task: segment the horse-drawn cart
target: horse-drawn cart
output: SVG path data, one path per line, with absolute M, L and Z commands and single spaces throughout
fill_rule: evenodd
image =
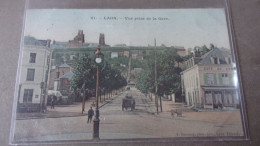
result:
M 123 109 L 127 110 L 127 108 L 131 108 L 131 111 L 135 109 L 135 99 L 131 96 L 133 95 L 126 95 L 125 98 L 122 99 L 122 110 L 125 110 Z

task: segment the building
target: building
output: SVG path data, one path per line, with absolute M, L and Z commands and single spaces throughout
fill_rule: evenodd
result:
M 104 33 L 100 33 L 99 40 L 99 45 L 101 46 L 105 46 L 105 37 Z
M 58 91 L 57 90 L 61 92 L 62 94 L 63 95 L 68 96 L 70 92 L 70 90 L 71 80 L 74 74 L 72 71 L 70 71 L 66 73 L 60 77 L 56 79 L 55 80 L 54 84 L 55 83 L 54 87 L 55 86 L 54 88 L 57 89 L 54 91 Z
M 51 43 L 51 48 L 54 49 L 66 49 L 67 47 L 67 43 L 69 42 L 62 42 L 53 40 L 52 45 Z
M 124 56 L 124 51 L 118 51 L 118 56 Z
M 182 86 L 182 91 L 185 96 L 185 101 L 187 105 L 197 108 L 219 108 L 238 107 L 239 103 L 237 92 L 237 88 L 235 86 L 234 80 L 236 68 L 233 66 L 231 57 L 230 53 L 225 53 L 219 49 L 216 48 L 208 52 L 200 57 L 193 57 L 185 62 L 187 67 L 181 74 Z
M 83 46 L 85 42 L 85 36 L 83 32 L 83 30 L 79 30 L 77 35 L 75 36 L 73 40 L 69 40 L 69 42 L 67 44 L 67 48 L 79 48 L 83 47 Z
M 128 57 L 130 56 L 130 52 L 128 51 L 123 51 L 123 56 Z
M 58 90 L 57 86 L 58 88 L 58 85 L 54 85 L 58 83 L 55 83 L 55 80 L 60 78 L 62 76 L 71 71 L 71 67 L 66 63 L 65 63 L 59 66 L 54 69 L 51 69 L 50 74 L 49 84 L 48 87 L 49 90 L 53 90 L 57 91 Z
M 118 58 L 118 52 L 111 52 L 111 58 L 113 59 L 114 58 Z
M 125 44 L 116 44 L 112 47 L 127 47 L 127 45 Z
M 186 49 L 182 46 L 174 46 L 175 49 L 176 47 L 177 53 L 178 55 L 183 57 L 184 56 L 189 55 L 188 50 Z
M 133 52 L 131 55 L 133 59 L 137 59 L 139 55 L 138 54 L 138 53 Z
M 47 95 L 47 89 L 49 75 L 50 61 L 51 52 L 50 49 L 50 40 L 38 40 L 32 37 L 27 36 L 25 37 L 24 38 L 24 44 L 22 50 L 21 65 L 19 84 L 18 98 L 17 109 L 18 112 L 38 112 L 42 110 L 44 110 L 47 100 L 46 101 Z

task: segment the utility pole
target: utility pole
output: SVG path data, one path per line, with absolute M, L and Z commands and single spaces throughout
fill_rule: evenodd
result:
M 130 49 L 129 52 L 129 56 L 128 69 L 128 73 L 127 82 L 130 83 L 131 76 L 131 72 L 132 60 L 132 53 Z
M 156 38 L 154 39 L 155 47 L 155 95 L 156 109 L 158 115 L 158 98 L 157 94 L 158 90 L 157 79 L 157 59 L 156 44 Z

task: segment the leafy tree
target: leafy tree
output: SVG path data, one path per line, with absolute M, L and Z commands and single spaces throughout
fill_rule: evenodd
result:
M 179 68 L 179 63 L 183 62 L 184 60 L 184 58 L 177 54 L 175 57 L 175 61 L 177 62 Z
M 121 87 L 127 85 L 126 80 L 117 69 L 111 67 L 111 65 L 106 61 L 101 62 L 103 63 L 97 64 L 94 62 L 94 58 L 89 56 L 90 55 L 85 55 L 76 60 L 73 66 L 74 70 L 73 69 L 74 74 L 72 78 L 71 85 L 71 90 L 79 92 L 83 92 L 84 97 L 83 95 L 82 113 L 83 113 L 85 105 L 85 92 L 86 90 L 95 91 L 96 89 L 97 68 L 98 66 L 99 72 L 99 87 L 107 90 L 110 91 L 121 88 Z
M 179 90 L 180 90 L 180 72 L 182 71 L 181 68 L 175 66 L 175 62 L 182 62 L 183 60 L 177 53 L 175 50 L 170 50 L 172 51 L 166 51 L 162 53 L 160 53 L 158 59 L 157 72 L 158 90 L 158 94 L 161 95 L 169 95 L 174 93 Z
M 139 74 L 137 78 L 138 78 L 136 85 L 137 89 L 139 89 L 142 93 L 146 94 L 153 90 L 154 88 L 154 77 L 153 80 L 151 75 L 152 75 L 151 71 L 150 73 L 149 70 L 145 70 Z
M 74 70 L 73 69 L 74 74 L 72 78 L 71 85 L 71 89 L 75 91 L 81 91 L 85 89 L 94 89 L 95 87 L 95 78 L 96 66 L 92 58 L 91 59 L 88 55 L 84 55 L 84 56 L 80 58 L 76 61 L 75 62 L 73 66 Z
M 161 96 L 164 95 L 169 95 L 176 92 L 181 89 L 180 88 L 180 76 L 181 68 L 175 66 L 175 62 L 181 62 L 184 60 L 177 54 L 176 50 L 167 50 L 163 52 L 156 51 L 157 55 L 156 59 L 157 65 L 156 64 L 157 72 L 157 79 L 158 89 L 157 94 Z M 144 70 L 138 77 L 137 81 L 136 86 L 142 93 L 146 93 L 150 92 L 155 93 L 155 73 L 154 75 L 155 69 L 155 64 L 154 57 L 155 59 L 155 54 L 150 54 L 152 55 L 148 55 L 144 56 L 144 62 L 143 66 Z
M 210 51 L 209 47 L 208 49 L 206 45 L 204 45 L 201 47 L 201 51 L 203 55 L 204 54 L 208 52 L 209 51 Z
M 214 45 L 214 44 L 211 43 L 210 46 L 210 48 L 208 49 L 212 50 L 216 48 Z
M 150 92 L 156 94 L 156 98 L 155 103 L 157 107 L 157 113 L 158 111 L 158 99 L 158 95 L 160 99 L 160 104 L 161 102 L 161 97 L 164 95 L 170 95 L 179 91 L 181 87 L 181 81 L 180 76 L 181 68 L 175 66 L 175 62 L 182 62 L 183 58 L 178 55 L 176 49 L 172 49 L 172 50 L 168 49 L 170 50 L 162 51 L 154 51 L 154 53 L 149 55 L 145 55 L 144 58 L 143 67 L 144 71 L 140 74 L 139 74 L 136 86 L 142 93 L 146 94 Z M 156 91 L 155 79 L 156 77 L 157 79 L 157 94 Z M 155 70 L 156 70 L 157 74 L 155 78 Z M 161 105 L 161 112 L 162 110 L 162 104 L 159 105 Z M 155 67 L 155 62 L 156 60 L 156 69 Z M 156 59 L 155 60 L 155 55 L 156 55 Z
M 95 87 L 95 72 L 96 66 L 88 55 L 84 55 L 84 56 L 75 61 L 74 66 L 73 64 L 74 71 L 73 69 L 74 74 L 72 78 L 71 85 L 71 89 L 75 92 L 83 92 L 82 109 L 82 115 L 85 110 L 85 109 L 86 89 L 93 90 Z

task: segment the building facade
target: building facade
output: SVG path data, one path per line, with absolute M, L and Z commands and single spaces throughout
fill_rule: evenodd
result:
M 48 82 L 49 75 L 50 61 L 51 52 L 50 47 L 50 40 L 38 40 L 32 37 L 25 37 L 24 40 L 24 44 L 22 50 L 20 77 L 19 84 L 18 99 L 17 108 L 18 112 L 31 112 L 44 110 L 46 103 L 47 94 L 46 94 Z
M 59 90 L 62 94 L 63 95 L 67 96 L 69 95 L 71 90 L 70 91 L 71 81 L 74 74 L 72 71 L 70 71 L 66 73 L 57 79 L 55 80 L 55 84 L 57 81 L 57 83 L 54 88 L 58 89 L 58 92 Z M 57 91 L 56 89 L 55 91 Z
M 99 40 L 99 45 L 101 46 L 105 46 L 105 37 L 104 33 L 100 33 Z
M 58 82 L 54 82 L 62 76 L 71 71 L 72 68 L 66 63 L 65 63 L 61 65 L 57 67 L 56 66 L 53 70 L 52 68 L 50 72 L 50 77 L 48 87 L 49 90 L 55 90 L 55 91 L 59 90 L 58 87 Z
M 185 62 L 187 67 L 188 68 L 181 73 L 182 91 L 185 96 L 185 101 L 187 105 L 192 107 L 199 108 L 223 109 L 230 107 L 237 108 L 239 104 L 238 96 L 234 78 L 236 77 L 236 69 L 232 63 L 231 55 L 224 52 L 218 49 L 214 49 L 200 57 L 193 57 Z

